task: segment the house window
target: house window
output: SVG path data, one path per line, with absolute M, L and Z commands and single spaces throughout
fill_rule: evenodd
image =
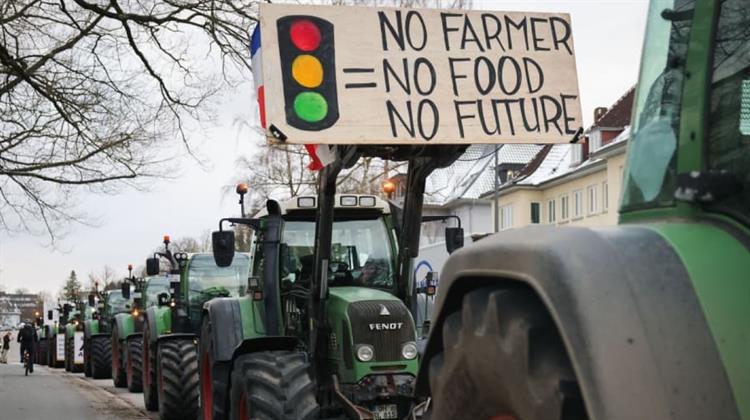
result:
M 573 218 L 578 218 L 582 217 L 583 203 L 583 194 L 582 190 L 578 190 L 573 192 Z
M 571 147 L 571 153 L 572 158 L 571 165 L 574 166 L 580 164 L 583 160 L 583 145 L 581 144 L 573 144 Z
M 507 205 L 500 207 L 500 230 L 508 229 L 513 227 L 513 223 L 512 204 L 507 204 Z
M 607 213 L 608 209 L 608 183 L 609 182 L 605 181 L 602 184 L 602 211 Z
M 534 224 L 539 224 L 541 220 L 540 210 L 540 203 L 536 202 L 532 202 L 530 205 L 531 217 L 531 223 Z
M 547 213 L 548 223 L 552 224 L 555 223 L 556 219 L 556 201 L 554 200 L 549 200 L 547 204 Z
M 598 185 L 593 185 L 588 187 L 587 191 L 588 199 L 588 215 L 593 215 L 597 213 L 598 193 Z
M 601 130 L 599 129 L 595 129 L 590 132 L 589 136 L 590 144 L 590 152 L 592 153 L 599 149 L 602 145 L 602 141 Z
M 563 221 L 567 220 L 569 216 L 569 198 L 567 194 L 560 197 L 561 210 L 560 215 L 560 220 Z

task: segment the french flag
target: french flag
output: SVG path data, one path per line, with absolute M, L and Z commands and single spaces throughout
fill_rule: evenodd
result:
M 262 56 L 261 41 L 260 24 L 256 24 L 251 39 L 251 64 L 253 72 L 253 77 L 256 90 L 256 95 L 262 128 L 267 129 L 265 106 L 265 99 L 264 84 L 262 70 Z M 306 144 L 305 147 L 311 157 L 311 161 L 307 168 L 316 172 L 335 160 L 335 154 L 331 146 L 325 145 L 318 145 Z

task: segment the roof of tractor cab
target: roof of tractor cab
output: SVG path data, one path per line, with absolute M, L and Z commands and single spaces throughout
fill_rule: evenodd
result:
M 383 200 L 377 196 L 369 194 L 336 194 L 335 199 L 335 210 L 338 211 L 376 211 L 382 214 L 390 214 L 390 206 Z M 313 211 L 318 208 L 318 197 L 314 195 L 305 195 L 290 198 L 279 203 L 282 215 L 291 214 L 296 212 Z M 265 207 L 255 214 L 254 218 L 260 218 L 268 215 L 268 211 Z

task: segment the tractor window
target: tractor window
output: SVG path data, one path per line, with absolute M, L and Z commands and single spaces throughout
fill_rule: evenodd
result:
M 329 283 L 330 287 L 343 286 L 361 286 L 383 288 L 393 288 L 394 276 L 393 259 L 387 230 L 382 218 L 366 220 L 353 220 L 337 221 L 333 223 L 331 258 L 329 265 Z M 305 282 L 310 280 L 313 272 L 314 258 L 315 222 L 310 221 L 286 221 L 282 240 L 288 248 L 290 266 L 284 271 Z
M 187 272 L 191 305 L 195 300 L 202 307 L 203 303 L 215 297 L 239 296 L 241 288 L 245 287 L 249 274 L 249 268 L 250 260 L 247 254 L 239 253 L 234 256 L 231 266 L 221 267 L 217 266 L 211 254 L 198 254 L 193 256 L 190 261 Z
M 163 275 L 161 276 L 157 276 L 149 277 L 144 292 L 145 299 L 143 303 L 145 307 L 156 305 L 158 301 L 158 295 L 165 292 L 169 293 L 170 279 L 168 276 Z
M 623 190 L 622 205 L 624 209 L 643 207 L 647 205 L 672 205 L 675 186 L 675 156 L 687 50 L 693 15 L 694 0 L 653 0 L 650 6 L 632 123 L 632 132 L 628 155 L 628 172 L 625 176 L 625 186 Z
M 747 7 L 747 1 L 735 0 L 725 0 L 721 4 L 714 51 L 713 74 L 711 98 L 709 137 L 707 145 L 707 163 L 709 169 L 729 171 L 743 184 L 743 190 L 717 203 L 715 209 L 737 215 L 746 220 L 750 219 L 750 11 Z
M 130 309 L 126 305 L 130 305 L 130 301 L 128 299 L 124 299 L 120 291 L 109 291 L 107 298 L 107 305 L 111 314 L 115 314 L 125 312 L 126 312 Z

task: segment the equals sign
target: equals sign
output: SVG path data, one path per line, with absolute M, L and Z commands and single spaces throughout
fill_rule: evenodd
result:
M 374 74 L 375 68 L 344 68 L 343 72 L 347 74 Z M 345 86 L 346 89 L 373 88 L 377 87 L 376 82 L 367 82 L 365 83 L 346 83 Z

